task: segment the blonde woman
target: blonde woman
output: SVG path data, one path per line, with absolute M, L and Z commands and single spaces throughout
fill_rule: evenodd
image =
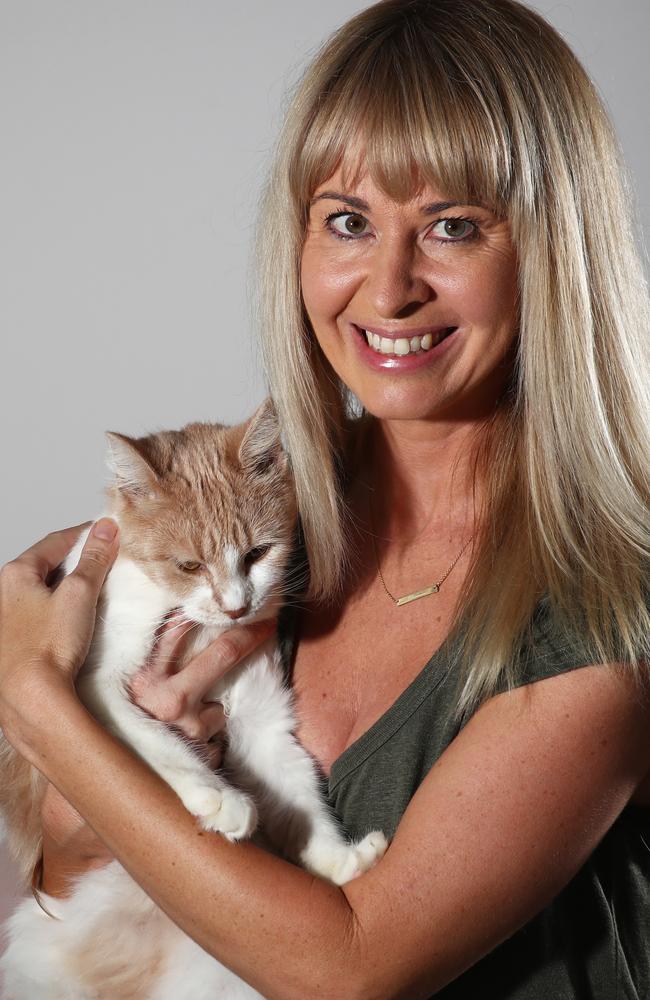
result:
M 92 720 L 77 701 L 72 682 L 92 634 L 96 598 L 119 543 L 104 520 L 90 537 L 78 571 L 53 594 L 44 581 L 73 543 L 75 528 L 48 537 L 2 570 L 0 724 L 19 751 L 45 774 L 88 825 L 51 792 L 46 807 L 44 890 L 64 896 L 66 875 L 115 855 L 159 905 L 194 939 L 268 998 L 570 998 L 642 997 L 650 992 L 647 938 L 650 890 L 650 753 L 647 704 L 650 415 L 648 303 L 630 220 L 632 203 L 610 123 L 588 77 L 561 39 L 538 15 L 510 0 L 384 0 L 350 20 L 321 50 L 295 94 L 267 188 L 260 233 L 260 321 L 270 383 L 294 467 L 311 582 L 310 598 L 294 623 L 293 674 L 302 741 L 328 774 L 330 799 L 351 834 L 382 827 L 393 841 L 378 866 L 339 890 L 247 844 L 201 835 L 173 793 Z M 205 687 L 164 673 L 180 642 L 167 635 L 156 657 L 156 681 L 140 698 L 155 713 L 170 700 L 198 705 Z M 210 682 L 261 641 L 259 628 L 236 628 L 211 648 Z

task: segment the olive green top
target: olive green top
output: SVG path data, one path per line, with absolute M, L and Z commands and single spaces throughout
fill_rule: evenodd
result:
M 576 876 L 541 913 L 461 976 L 436 994 L 437 1000 L 650 1000 L 650 809 L 628 804 Z M 411 684 L 375 724 L 340 755 L 332 766 L 327 797 L 349 834 L 356 839 L 375 828 L 392 837 L 412 796 L 431 768 L 462 727 L 449 721 L 456 691 L 452 667 L 454 639 L 450 638 L 442 645 Z M 527 641 L 521 645 L 521 684 L 529 683 L 594 662 L 577 637 L 555 627 L 547 605 L 543 600 L 536 610 Z

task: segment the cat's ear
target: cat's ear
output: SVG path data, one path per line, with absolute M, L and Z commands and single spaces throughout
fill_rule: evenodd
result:
M 127 496 L 152 499 L 157 495 L 158 479 L 157 475 L 147 458 L 140 442 L 121 434 L 113 432 L 107 432 L 106 436 L 108 443 L 107 463 L 115 479 L 115 484 L 120 491 Z
M 263 402 L 250 419 L 239 448 L 239 459 L 242 466 L 257 475 L 264 475 L 271 471 L 285 471 L 289 460 L 282 446 L 278 416 L 274 405 L 270 397 Z

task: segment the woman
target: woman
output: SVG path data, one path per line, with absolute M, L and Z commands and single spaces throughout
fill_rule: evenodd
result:
M 311 578 L 310 602 L 296 620 L 293 672 L 302 741 L 330 776 L 330 798 L 351 834 L 378 826 L 394 839 L 379 866 L 339 890 L 251 846 L 200 835 L 172 792 L 86 715 L 71 684 L 91 638 L 96 597 L 119 544 L 103 520 L 91 536 L 79 569 L 52 594 L 44 582 L 76 538 L 76 528 L 49 537 L 2 570 L 0 723 L 17 749 L 43 772 L 90 826 L 51 818 L 63 801 L 50 795 L 44 886 L 50 894 L 65 893 L 65 875 L 114 854 L 168 914 L 206 949 L 270 998 L 484 997 L 517 998 L 642 996 L 650 987 L 650 967 L 640 928 L 648 918 L 650 807 L 647 681 L 648 459 L 647 304 L 611 127 L 588 79 L 562 41 L 538 16 L 509 0 L 387 0 L 351 19 L 322 50 L 300 85 L 281 138 L 260 228 L 263 338 L 271 386 L 293 462 Z M 170 679 L 166 671 L 182 639 L 166 636 L 137 695 L 144 707 L 190 726 L 203 719 L 203 691 L 263 637 L 253 626 L 233 630 L 198 663 Z M 361 403 L 363 417 L 351 418 L 349 393 Z

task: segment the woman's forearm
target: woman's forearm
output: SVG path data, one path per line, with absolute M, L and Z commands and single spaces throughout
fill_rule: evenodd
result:
M 284 861 L 273 857 L 249 843 L 231 844 L 220 836 L 202 831 L 171 789 L 138 759 L 99 726 L 80 703 L 62 691 L 59 706 L 48 705 L 48 717 L 55 710 L 58 726 L 44 726 L 37 746 L 25 748 L 30 759 L 86 819 L 116 857 L 158 905 L 201 946 L 268 997 L 284 1000 L 324 997 L 352 998 L 357 994 L 353 979 L 361 967 L 360 939 L 354 913 L 343 891 Z M 46 875 L 45 889 L 61 892 L 61 866 L 54 865 Z

